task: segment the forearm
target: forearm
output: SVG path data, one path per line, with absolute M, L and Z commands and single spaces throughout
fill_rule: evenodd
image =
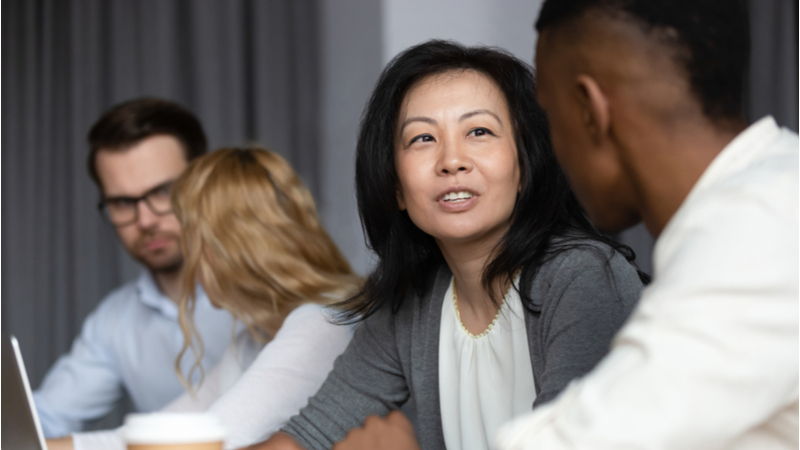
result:
M 362 425 L 365 418 L 371 415 L 385 416 L 389 411 L 385 403 L 381 402 L 379 394 L 365 395 L 353 386 L 361 385 L 369 387 L 368 380 L 352 384 L 347 381 L 351 374 L 344 367 L 339 374 L 335 368 L 318 392 L 308 400 L 308 404 L 304 407 L 283 426 L 281 430 L 309 450 L 328 450 L 337 442 L 343 439 L 349 431 Z
M 339 442 L 334 446 L 333 450 L 419 450 L 420 448 L 415 436 L 413 426 L 401 411 L 394 411 L 383 418 L 372 416 L 365 421 L 364 426 L 350 431 L 344 440 Z
M 385 416 L 391 409 L 397 409 L 409 398 L 408 385 L 399 362 L 398 350 L 396 344 L 393 318 L 389 311 L 380 311 L 360 325 L 346 350 L 336 361 L 333 369 L 318 391 L 307 402 L 297 415 L 293 416 L 281 430 L 291 435 L 298 442 L 309 450 L 330 449 L 334 443 L 342 440 L 351 429 L 361 426 L 366 418 L 371 415 Z
M 54 439 L 46 439 L 47 450 L 74 450 L 73 438 L 70 436 Z

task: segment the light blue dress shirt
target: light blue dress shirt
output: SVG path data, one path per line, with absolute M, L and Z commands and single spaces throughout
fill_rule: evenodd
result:
M 145 270 L 137 280 L 127 283 L 109 294 L 85 320 L 80 335 L 75 339 L 71 351 L 59 359 L 45 377 L 34 398 L 45 436 L 57 437 L 81 430 L 84 421 L 101 417 L 111 410 L 126 390 L 138 412 L 148 412 L 158 410 L 185 391 L 175 372 L 175 360 L 184 343 L 184 338 L 178 322 L 178 306 L 160 292 L 151 274 Z M 229 312 L 212 307 L 203 289 L 198 284 L 195 323 L 204 345 L 202 365 L 206 371 L 215 366 L 231 343 L 234 335 L 234 320 Z M 196 359 L 188 350 L 180 363 L 185 376 Z M 199 373 L 194 373 L 193 384 L 199 382 Z

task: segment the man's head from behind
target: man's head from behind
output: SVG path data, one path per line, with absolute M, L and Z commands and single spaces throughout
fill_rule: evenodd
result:
M 143 98 L 119 104 L 108 111 L 94 124 L 88 135 L 90 150 L 88 161 L 89 172 L 101 191 L 101 207 L 106 219 L 114 226 L 123 244 L 132 256 L 154 272 L 172 272 L 180 269 L 183 262 L 180 246 L 180 226 L 171 211 L 170 192 L 171 183 L 181 174 L 188 161 L 205 153 L 207 149 L 206 137 L 198 120 L 191 112 L 174 103 L 159 99 Z
M 536 56 L 539 100 L 548 114 L 554 148 L 579 198 L 596 224 L 607 231 L 618 231 L 639 221 L 637 179 L 631 177 L 629 151 L 640 151 L 650 144 L 649 140 L 674 133 L 684 124 L 732 130 L 743 122 L 743 93 L 749 54 L 749 31 L 744 5 L 738 1 L 722 0 L 546 0 L 536 24 L 539 35 Z

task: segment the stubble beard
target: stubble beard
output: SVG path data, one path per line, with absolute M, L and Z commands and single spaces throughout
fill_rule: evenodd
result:
M 183 264 L 183 259 L 182 255 L 181 255 L 166 263 L 157 265 L 148 265 L 147 263 L 143 262 L 153 274 L 173 275 L 181 271 Z
M 133 257 L 148 269 L 151 273 L 156 274 L 170 275 L 178 273 L 183 268 L 184 258 L 180 250 L 179 237 L 171 233 L 161 233 L 160 236 L 164 237 L 177 244 L 177 249 L 172 256 L 166 259 L 158 258 L 151 258 L 146 255 L 146 251 L 137 249 L 142 247 L 142 242 L 153 236 L 143 236 L 137 242 L 135 247 L 137 252 L 132 254 Z

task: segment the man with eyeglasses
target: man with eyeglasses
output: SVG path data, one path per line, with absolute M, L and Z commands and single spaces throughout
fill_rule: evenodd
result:
M 123 246 L 145 269 L 139 277 L 110 293 L 87 318 L 69 353 L 61 357 L 51 369 L 34 395 L 45 436 L 50 438 L 63 436 L 81 430 L 85 421 L 101 417 L 110 411 L 126 391 L 137 410 L 144 412 L 158 410 L 184 391 L 176 373 L 176 359 L 185 341 L 178 320 L 183 260 L 180 245 L 180 226 L 172 211 L 170 200 L 171 183 L 182 173 L 190 160 L 205 153 L 207 148 L 205 135 L 199 122 L 193 114 L 176 104 L 159 99 L 141 98 L 117 105 L 102 116 L 91 129 L 88 136 L 90 151 L 88 162 L 89 173 L 100 189 L 99 209 L 103 217 L 116 231 Z M 217 363 L 231 342 L 233 319 L 229 313 L 213 308 L 199 285 L 194 320 L 202 342 L 202 367 L 207 370 Z M 186 376 L 196 359 L 191 351 L 180 360 L 180 369 Z M 198 383 L 200 374 L 195 372 L 191 382 Z

